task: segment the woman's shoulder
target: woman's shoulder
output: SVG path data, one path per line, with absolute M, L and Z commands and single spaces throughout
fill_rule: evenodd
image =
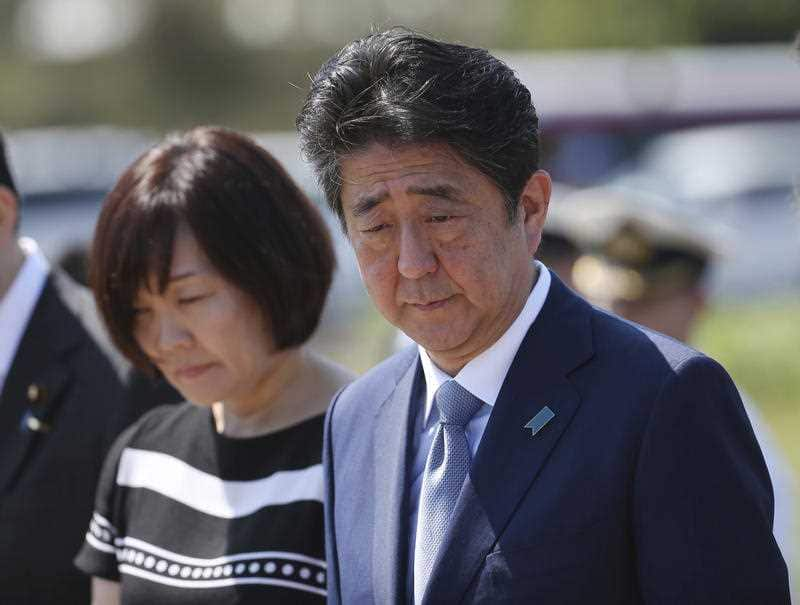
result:
M 321 355 L 310 350 L 306 355 L 309 362 L 309 366 L 316 371 L 319 375 L 324 377 L 340 387 L 345 385 L 356 378 L 356 374 L 344 366 L 326 356 Z
M 173 442 L 177 439 L 196 437 L 198 433 L 207 432 L 210 428 L 210 411 L 206 408 L 187 402 L 163 405 L 150 410 L 138 419 L 128 431 L 129 435 L 128 447 L 144 447 L 152 443 L 168 443 Z
M 355 379 L 356 375 L 348 369 L 329 359 L 312 352 L 306 353 L 305 369 L 303 380 L 304 399 L 309 403 L 309 415 L 324 414 L 330 402 L 335 394 Z

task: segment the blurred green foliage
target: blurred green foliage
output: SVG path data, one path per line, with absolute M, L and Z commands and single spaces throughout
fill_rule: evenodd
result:
M 795 299 L 763 300 L 750 304 L 719 307 L 708 313 L 697 330 L 695 341 L 697 347 L 716 359 L 726 368 L 735 381 L 761 410 L 793 465 L 796 471 L 800 471 L 800 300 Z
M 589 47 L 649 47 L 663 45 L 735 43 L 749 42 L 790 41 L 793 33 L 800 25 L 800 4 L 795 0 L 772 0 L 768 2 L 753 0 L 610 0 L 591 2 L 583 2 L 572 0 L 539 0 L 535 2 L 521 1 L 514 2 L 504 38 L 508 46 L 520 48 Z
M 402 23 L 432 34 L 468 43 L 507 49 L 553 49 L 599 47 L 650 47 L 665 45 L 774 41 L 789 43 L 800 23 L 800 3 L 795 0 L 704 0 L 597 0 L 591 3 L 580 0 L 495 0 L 443 0 L 432 4 L 425 0 L 404 0 L 410 6 L 401 11 L 390 3 L 370 3 L 363 0 L 341 0 L 334 8 L 336 18 L 323 41 L 314 31 L 310 18 L 323 11 L 323 0 L 307 0 L 294 6 L 296 32 L 281 44 L 246 46 L 226 29 L 223 16 L 226 0 L 129 0 L 147 6 L 148 14 L 143 30 L 126 46 L 110 53 L 74 62 L 59 62 L 34 56 L 20 37 L 17 18 L 21 5 L 35 0 L 6 0 L 0 4 L 0 73 L 4 94 L 0 96 L 0 128 L 104 123 L 161 130 L 184 128 L 199 123 L 215 123 L 246 130 L 293 129 L 294 117 L 304 95 L 305 81 L 338 46 L 377 27 Z

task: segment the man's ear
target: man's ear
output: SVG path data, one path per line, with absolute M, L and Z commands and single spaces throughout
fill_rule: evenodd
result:
M 18 202 L 15 194 L 8 188 L 4 186 L 0 186 L 0 240 L 4 241 L 10 238 L 15 234 L 18 218 Z
M 531 255 L 535 254 L 539 246 L 549 206 L 552 184 L 549 174 L 543 170 L 538 170 L 530 176 L 521 193 L 518 211 L 523 223 L 528 242 L 528 248 Z

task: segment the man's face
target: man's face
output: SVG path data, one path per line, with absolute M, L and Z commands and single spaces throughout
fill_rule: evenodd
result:
M 410 145 L 395 147 L 374 144 L 341 160 L 342 184 L 341 199 L 347 229 L 368 292 L 382 314 L 415 341 L 424 346 L 439 367 L 454 374 L 474 357 L 494 343 L 513 321 L 528 297 L 534 278 L 533 254 L 539 243 L 550 193 L 550 178 L 541 170 L 533 175 L 523 191 L 515 220 L 510 224 L 501 191 L 488 177 L 464 161 L 446 144 Z

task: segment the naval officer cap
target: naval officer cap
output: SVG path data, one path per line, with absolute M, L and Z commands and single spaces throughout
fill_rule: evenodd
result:
M 698 286 L 705 277 L 711 262 L 723 253 L 724 246 L 720 232 L 708 228 L 701 217 L 678 204 L 642 191 L 604 187 L 573 192 L 564 202 L 570 205 L 573 216 L 572 231 L 586 252 L 575 262 L 572 275 L 576 288 L 593 301 L 603 304 L 616 300 L 637 301 L 662 298 L 679 291 Z

